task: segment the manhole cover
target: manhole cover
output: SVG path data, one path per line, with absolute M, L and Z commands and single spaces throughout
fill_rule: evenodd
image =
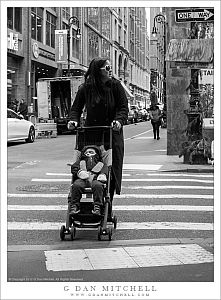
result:
M 50 184 L 41 184 L 37 185 L 34 185 L 20 186 L 16 188 L 19 191 L 37 192 L 57 192 L 61 193 L 62 192 L 66 192 L 68 193 L 70 189 L 70 184 L 58 184 L 54 185 Z

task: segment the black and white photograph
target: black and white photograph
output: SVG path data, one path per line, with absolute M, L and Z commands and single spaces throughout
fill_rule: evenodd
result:
M 1 299 L 170 299 L 220 299 L 220 52 L 220 1 L 13 1 L 1 1 L 1 239 Z

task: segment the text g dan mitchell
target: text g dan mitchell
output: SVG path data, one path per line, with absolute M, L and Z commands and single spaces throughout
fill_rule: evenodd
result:
M 85 286 L 77 285 L 69 286 L 71 285 L 65 285 L 64 287 L 64 291 L 74 293 L 79 292 L 77 293 L 86 292 L 132 292 L 155 292 L 156 290 L 155 286 L 147 285 L 102 285 L 98 286 L 94 285 L 89 285 Z

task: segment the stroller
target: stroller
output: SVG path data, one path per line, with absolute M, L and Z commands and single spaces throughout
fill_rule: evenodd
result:
M 76 134 L 76 146 L 74 152 L 74 156 L 73 163 L 80 159 L 81 151 L 85 146 L 90 145 L 95 145 L 99 147 L 104 150 L 102 155 L 102 159 L 103 163 L 107 165 L 108 169 L 107 181 L 103 185 L 104 189 L 103 198 L 103 206 L 100 215 L 96 215 L 92 213 L 93 205 L 93 201 L 92 188 L 90 187 L 84 188 L 84 192 L 80 201 L 80 213 L 73 215 L 69 215 L 70 211 L 70 201 L 68 202 L 68 206 L 66 220 L 66 226 L 62 225 L 60 229 L 60 239 L 65 240 L 66 235 L 70 235 L 70 239 L 74 240 L 76 233 L 76 228 L 98 228 L 98 240 L 100 241 L 102 236 L 107 236 L 110 242 L 112 238 L 112 226 L 116 230 L 117 222 L 117 217 L 112 215 L 112 202 L 110 198 L 110 187 L 112 172 L 112 126 L 95 126 L 93 127 L 78 127 Z M 71 188 L 69 193 L 68 198 L 70 200 L 71 196 Z M 74 181 L 73 174 L 71 183 L 73 184 Z M 113 224 L 106 224 L 111 223 Z

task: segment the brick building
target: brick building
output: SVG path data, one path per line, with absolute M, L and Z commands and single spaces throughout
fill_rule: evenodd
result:
M 79 20 L 81 35 L 81 39 L 76 38 L 77 29 L 75 25 L 70 26 L 70 71 L 71 75 L 83 75 L 87 69 L 91 59 L 97 56 L 102 56 L 109 57 L 113 66 L 113 75 L 123 81 L 130 103 L 135 103 L 141 106 L 145 106 L 149 100 L 150 85 L 149 54 L 149 42 L 147 32 L 147 24 L 145 8 L 131 8 L 127 7 L 119 8 L 95 7 L 49 7 L 7 7 L 7 35 L 8 39 L 7 52 L 7 102 L 9 107 L 14 100 L 20 100 L 23 98 L 28 105 L 29 112 L 35 114 L 37 109 L 37 102 L 36 83 L 39 78 L 50 78 L 58 76 L 67 76 L 68 67 L 67 63 L 59 64 L 55 61 L 55 30 L 62 30 L 69 29 L 69 17 L 76 16 Z

